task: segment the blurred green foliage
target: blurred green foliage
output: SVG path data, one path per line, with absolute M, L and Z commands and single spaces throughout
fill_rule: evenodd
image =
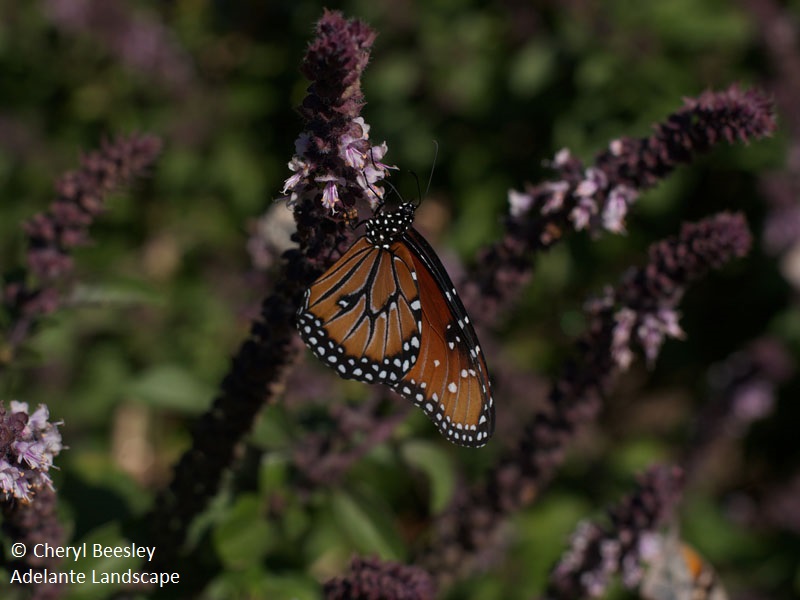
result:
M 105 136 L 136 131 L 155 132 L 166 146 L 149 178 L 109 198 L 107 214 L 92 229 L 93 243 L 76 254 L 76 286 L 67 307 L 48 319 L 0 384 L 0 398 L 47 404 L 54 419 L 62 419 L 66 451 L 59 457 L 56 484 L 73 541 L 123 543 L 125 522 L 146 510 L 188 441 L 187 426 L 209 403 L 268 286 L 253 273 L 246 251 L 248 225 L 278 199 L 302 120 L 294 112 L 307 86 L 298 69 L 322 6 L 308 1 L 136 1 L 117 3 L 119 12 L 169 40 L 174 59 L 189 70 L 183 79 L 131 61 L 137 48 L 118 48 L 101 21 L 83 29 L 69 25 L 69 1 L 3 2 L 0 8 L 0 267 L 18 266 L 25 252 L 21 223 L 52 201 L 52 182 Z M 704 90 L 765 83 L 767 73 L 754 22 L 738 3 L 715 0 L 544 2 L 441 0 L 424 3 L 351 0 L 327 5 L 367 21 L 379 34 L 363 84 L 372 139 L 389 143 L 387 162 L 402 167 L 392 181 L 407 198 L 418 194 L 413 171 L 424 184 L 439 146 L 430 192 L 418 218 L 445 257 L 468 256 L 500 235 L 507 190 L 548 176 L 543 163 L 564 146 L 587 161 L 615 137 L 648 135 L 650 126 Z M 250 442 L 262 453 L 249 485 L 234 476 L 194 533 L 222 569 L 205 593 L 208 598 L 317 598 L 321 581 L 342 573 L 353 552 L 404 560 L 425 521 L 446 506 L 461 472 L 476 478 L 506 443 L 502 436 L 479 453 L 449 446 L 420 415 L 414 415 L 391 442 L 369 452 L 338 486 L 302 497 L 292 487 L 291 452 L 305 434 L 289 407 L 267 409 Z M 514 518 L 502 563 L 453 587 L 448 598 L 519 599 L 536 595 L 579 518 L 596 517 L 630 488 L 634 473 L 657 460 L 674 458 L 686 439 L 686 425 L 705 397 L 704 371 L 765 331 L 800 349 L 800 325 L 790 289 L 757 241 L 752 255 L 692 291 L 683 309 L 688 341 L 669 343 L 652 374 L 638 366 L 621 384 L 596 430 L 576 449 L 561 476 L 533 509 Z M 643 259 L 647 244 L 677 231 L 680 222 L 725 209 L 745 211 L 757 236 L 766 209 L 756 187 L 759 174 L 784 166 L 785 133 L 773 140 L 718 150 L 645 194 L 630 215 L 627 235 L 594 240 L 581 236 L 537 259 L 535 276 L 518 305 L 499 326 L 497 353 L 488 360 L 544 377 L 553 376 L 582 326 L 582 301 Z M 724 517 L 723 498 L 776 460 L 797 468 L 796 409 L 785 402 L 734 464 L 742 468 L 687 499 L 681 510 L 687 535 L 736 586 L 769 590 L 773 599 L 798 594 L 798 539 L 778 532 L 745 530 Z M 540 400 L 504 397 L 501 389 L 497 400 L 500 423 L 515 421 L 506 408 Z M 71 588 L 68 598 L 106 598 L 109 588 Z M 666 422 L 653 415 L 666 394 L 673 404 Z M 349 398 L 363 398 L 367 387 L 341 384 Z M 276 496 L 283 502 L 280 520 L 269 518 L 269 506 Z M 340 386 L 336 376 L 317 368 L 330 386 Z M 103 568 L 87 561 L 79 569 Z

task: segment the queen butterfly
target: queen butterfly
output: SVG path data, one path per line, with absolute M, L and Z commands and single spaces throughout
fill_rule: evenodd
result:
M 712 566 L 693 548 L 672 535 L 654 537 L 655 553 L 649 563 L 649 567 L 641 584 L 640 591 L 641 597 L 650 600 L 727 600 L 728 596 L 720 580 Z
M 478 447 L 485 445 L 494 430 L 494 409 L 487 369 L 475 331 L 450 279 L 432 248 L 412 226 L 416 209 L 415 204 L 403 203 L 394 211 L 378 214 L 366 222 L 366 231 L 334 265 L 311 285 L 297 314 L 297 324 L 301 337 L 314 354 L 345 378 L 370 383 L 383 383 L 421 408 L 447 439 L 460 445 Z

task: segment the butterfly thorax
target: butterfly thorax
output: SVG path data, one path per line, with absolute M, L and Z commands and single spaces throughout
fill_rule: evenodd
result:
M 411 203 L 402 203 L 398 209 L 390 212 L 380 214 L 367 221 L 366 226 L 366 239 L 374 246 L 387 249 L 397 240 L 411 227 L 413 223 L 416 206 Z

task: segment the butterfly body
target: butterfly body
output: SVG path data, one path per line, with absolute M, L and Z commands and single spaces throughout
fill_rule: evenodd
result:
M 405 202 L 397 210 L 379 214 L 366 222 L 366 235 L 358 239 L 342 257 L 308 289 L 297 317 L 297 324 L 302 338 L 316 356 L 344 378 L 386 385 L 424 410 L 445 437 L 458 444 L 475 447 L 484 445 L 493 431 L 494 409 L 486 365 L 474 329 L 447 273 L 433 250 L 412 225 L 416 206 Z

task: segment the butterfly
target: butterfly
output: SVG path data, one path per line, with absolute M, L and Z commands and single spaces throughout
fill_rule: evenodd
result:
M 674 535 L 661 538 L 660 551 L 651 563 L 640 590 L 642 597 L 651 600 L 727 600 L 728 597 L 714 570 L 699 553 L 690 546 L 680 541 Z
M 494 408 L 487 368 L 476 334 L 465 309 L 444 267 L 432 248 L 413 226 L 416 205 L 404 201 L 395 211 L 377 213 L 365 223 L 366 232 L 322 275 L 307 290 L 297 316 L 297 324 L 301 337 L 313 353 L 345 379 L 384 384 L 422 409 L 448 440 L 464 446 L 477 447 L 485 445 L 494 430 Z

